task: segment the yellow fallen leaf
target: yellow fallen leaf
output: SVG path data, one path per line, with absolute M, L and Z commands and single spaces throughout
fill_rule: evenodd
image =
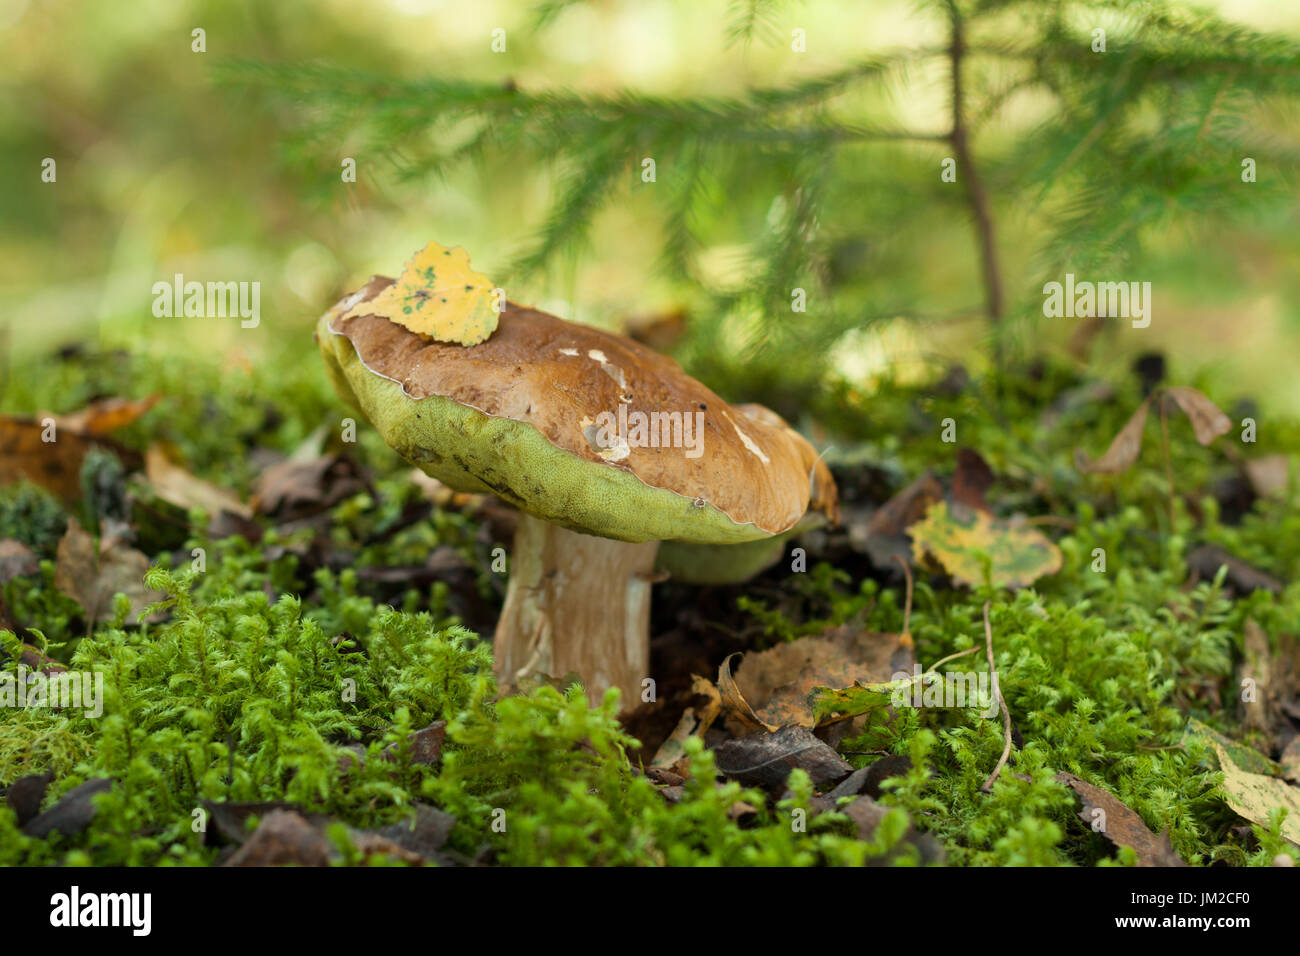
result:
M 467 252 L 462 248 L 449 249 L 431 241 L 407 262 L 398 280 L 373 298 L 353 307 L 343 318 L 359 315 L 380 315 L 415 332 L 436 340 L 470 346 L 486 341 L 496 330 L 500 316 L 495 306 L 492 283 L 486 276 L 472 270 Z
M 1026 587 L 1039 577 L 1056 573 L 1062 566 L 1062 555 L 1054 544 L 1034 528 L 1026 524 L 994 518 L 986 512 L 956 505 L 951 508 L 941 501 L 931 506 L 924 519 L 906 529 L 913 539 L 914 554 L 919 560 L 931 554 L 955 581 L 972 587 L 987 584 L 1011 588 Z
M 1279 778 L 1242 770 L 1232 759 L 1227 750 L 1216 741 L 1211 741 L 1219 759 L 1224 778 L 1221 789 L 1230 808 L 1240 816 L 1256 824 L 1268 826 L 1271 809 L 1284 806 L 1288 811 L 1281 828 L 1282 836 L 1294 843 L 1300 844 L 1300 789 Z

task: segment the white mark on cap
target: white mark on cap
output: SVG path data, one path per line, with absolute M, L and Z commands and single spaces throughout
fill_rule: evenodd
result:
M 575 357 L 579 355 L 578 350 L 569 348 L 561 348 L 559 350 L 560 354 L 567 355 L 565 356 Z
M 606 363 L 608 360 L 605 354 L 601 350 L 593 349 L 588 351 L 588 356 L 595 361 L 602 363 Z
M 621 393 L 626 394 L 627 388 L 626 380 L 623 372 L 621 368 L 605 361 L 601 365 L 602 370 L 614 380 L 619 386 Z
M 723 414 L 732 425 L 733 428 L 742 442 L 749 451 L 757 456 L 765 465 L 770 463 L 770 459 L 752 439 L 744 432 L 739 428 L 729 414 L 724 411 Z
M 584 437 L 593 451 L 604 460 L 613 462 L 620 461 L 628 457 L 630 453 L 630 448 L 625 438 L 594 422 L 590 418 L 584 417 L 580 423 Z

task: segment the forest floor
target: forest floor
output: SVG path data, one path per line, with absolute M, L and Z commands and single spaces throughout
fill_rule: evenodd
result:
M 841 493 L 841 523 L 792 540 L 779 563 L 739 587 L 657 583 L 652 611 L 654 698 L 622 716 L 613 696 L 595 707 L 565 674 L 498 698 L 489 647 L 507 576 L 494 570 L 493 549 L 510 547 L 513 512 L 490 498 L 449 493 L 404 465 L 362 421 L 350 443 L 319 362 L 225 370 L 193 359 L 71 349 L 10 374 L 0 426 L 0 694 L 71 673 L 102 681 L 101 713 L 45 706 L 0 707 L 0 863 L 168 864 L 313 863 L 684 865 L 1288 865 L 1300 850 L 1300 513 L 1294 492 L 1300 423 L 1269 418 L 1249 400 L 1164 381 L 1158 357 L 1101 376 L 1060 361 L 1035 361 L 994 382 L 954 371 L 928 388 L 825 389 L 779 408 L 827 453 Z

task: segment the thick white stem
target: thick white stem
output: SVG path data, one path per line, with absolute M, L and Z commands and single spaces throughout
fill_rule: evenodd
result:
M 622 692 L 621 709 L 628 712 L 641 702 L 642 683 L 649 675 L 649 631 L 650 591 L 658 542 L 626 543 L 570 531 L 522 514 L 516 531 L 507 592 L 494 643 L 497 676 L 504 689 L 511 689 L 530 676 L 544 675 L 561 679 L 575 672 L 582 680 L 592 702 L 599 702 L 608 687 L 618 687 Z

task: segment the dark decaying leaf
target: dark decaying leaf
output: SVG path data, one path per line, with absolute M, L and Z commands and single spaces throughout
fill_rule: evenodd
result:
M 1135 463 L 1141 450 L 1143 434 L 1150 406 L 1150 397 L 1141 403 L 1129 420 L 1116 435 L 1105 453 L 1099 459 L 1091 460 L 1082 450 L 1076 449 L 1075 454 L 1076 467 L 1083 473 L 1115 474 L 1125 471 Z
M 1259 570 L 1217 545 L 1202 545 L 1193 550 L 1186 558 L 1189 570 L 1195 579 L 1212 580 L 1223 565 L 1227 568 L 1226 582 L 1236 592 L 1244 594 L 1259 590 L 1280 593 L 1283 588 L 1282 582 Z
M 963 447 L 957 450 L 957 464 L 954 472 L 950 494 L 952 500 L 973 509 L 987 511 L 989 507 L 984 496 L 995 480 L 993 471 L 980 455 L 972 449 Z
M 329 840 L 300 814 L 291 810 L 275 809 L 263 816 L 257 829 L 223 865 L 231 867 L 288 865 L 305 866 L 328 866 L 334 849 Z
M 6 804 L 15 814 L 19 827 L 24 826 L 38 815 L 48 786 L 54 775 L 48 773 L 28 775 L 17 779 L 8 789 L 6 795 Z
M 881 783 L 887 779 L 904 775 L 910 771 L 912 765 L 909 757 L 905 755 L 886 755 L 874 761 L 867 766 L 856 771 L 833 789 L 828 795 L 832 799 L 863 794 L 873 799 L 879 799 L 882 794 Z
M 806 771 L 817 789 L 826 789 L 851 774 L 854 770 L 835 750 L 813 735 L 807 727 L 788 726 L 771 733 L 760 733 L 726 741 L 718 747 L 716 754 L 717 769 L 722 774 L 747 786 L 757 786 L 772 792 L 780 792 L 784 787 L 790 772 L 797 768 Z
M 412 732 L 407 738 L 410 749 L 410 765 L 436 766 L 441 760 L 442 749 L 446 735 L 446 720 L 438 720 L 426 727 Z M 338 766 L 341 772 L 345 773 L 360 769 L 365 761 L 365 748 L 359 744 L 352 744 L 345 747 L 346 752 L 340 755 Z M 391 744 L 382 750 L 381 759 L 391 762 L 397 760 L 398 748 L 396 744 Z
M 456 822 L 454 816 L 428 804 L 416 803 L 414 816 L 410 820 L 398 822 L 370 832 L 427 861 L 440 861 L 439 853 L 445 844 Z
M 331 454 L 305 460 L 291 458 L 267 469 L 256 481 L 254 500 L 256 511 L 280 522 L 297 520 L 326 510 L 344 499 L 365 489 L 367 484 L 361 469 L 350 459 L 341 455 Z
M 1182 867 L 1187 865 L 1173 849 L 1167 833 L 1155 834 L 1147 827 L 1138 814 L 1110 793 L 1067 772 L 1062 772 L 1055 775 L 1058 781 L 1070 787 L 1081 799 L 1084 807 L 1078 816 L 1084 823 L 1107 838 L 1114 846 L 1131 846 L 1137 855 L 1137 865 L 1141 867 Z
M 1195 389 L 1184 386 L 1175 386 L 1164 389 L 1163 394 L 1173 401 L 1186 415 L 1192 423 L 1196 440 L 1203 446 L 1207 446 L 1216 438 L 1228 432 L 1232 426 L 1231 420 L 1212 402 L 1202 393 Z
M 67 669 L 64 665 L 50 657 L 42 650 L 30 644 L 20 644 L 19 662 L 28 669 L 49 674 L 65 672 Z M 3 611 L 3 605 L 0 601 L 0 611 Z M 3 625 L 0 625 L 0 629 L 4 629 Z
M 438 720 L 428 726 L 413 732 L 408 736 L 411 748 L 410 756 L 411 764 L 431 766 L 436 765 L 441 759 L 442 750 L 446 735 L 447 724 L 445 720 Z
M 206 804 L 221 834 L 240 848 L 221 865 L 233 867 L 287 865 L 308 866 L 326 866 L 339 857 L 338 850 L 324 834 L 332 819 L 321 815 L 307 814 L 289 804 Z M 393 860 L 417 865 L 428 862 L 445 864 L 451 861 L 439 854 L 456 822 L 453 816 L 427 804 L 416 803 L 412 818 L 377 829 L 360 831 L 349 829 L 349 836 L 356 850 L 363 856 L 382 854 Z M 261 816 L 257 828 L 251 835 L 247 833 L 246 822 L 253 813 Z
M 252 834 L 248 824 L 251 819 L 257 818 L 259 822 L 275 811 L 286 811 L 302 816 L 314 825 L 328 823 L 326 816 L 303 814 L 296 804 L 284 802 L 247 802 L 241 803 L 205 801 L 201 804 L 209 816 L 209 834 L 229 843 L 242 846 Z
M 856 547 L 866 552 L 876 567 L 894 574 L 898 572 L 896 557 L 910 564 L 913 560 L 913 551 L 907 529 L 922 518 L 931 505 L 943 499 L 943 487 L 936 477 L 927 471 L 895 495 L 873 514 L 862 531 L 850 527 L 851 538 Z
M 860 796 L 837 810 L 848 816 L 855 826 L 857 839 L 867 841 L 873 838 L 876 830 L 890 809 L 877 803 L 870 797 Z M 915 847 L 921 865 L 939 864 L 944 861 L 945 855 L 942 845 L 930 834 L 918 833 L 910 824 L 900 844 Z M 869 860 L 868 865 L 886 865 L 900 853 L 898 848 L 883 858 Z
M 67 836 L 74 836 L 85 830 L 93 820 L 96 810 L 93 801 L 96 796 L 112 788 L 112 780 L 96 778 L 87 781 L 64 794 L 52 807 L 27 822 L 21 830 L 30 837 L 43 838 L 54 832 Z

